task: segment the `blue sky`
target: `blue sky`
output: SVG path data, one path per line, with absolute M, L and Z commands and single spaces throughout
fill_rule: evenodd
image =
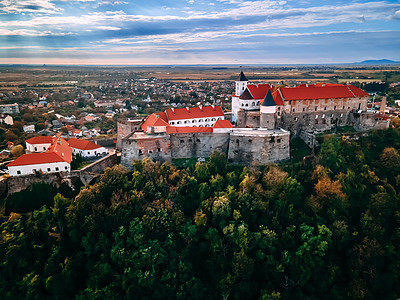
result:
M 370 59 L 385 59 L 400 60 L 400 1 L 339 1 L 315 0 L 257 1 L 215 0 L 208 1 L 190 0 L 0 0 L 0 63 L 65 64 L 129 64 L 134 65 L 157 64 L 272 64 L 337 63 L 355 62 Z

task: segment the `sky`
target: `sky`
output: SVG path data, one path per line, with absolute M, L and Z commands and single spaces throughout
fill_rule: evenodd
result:
M 315 64 L 349 63 L 372 59 L 388 59 L 400 61 L 400 1 L 336 1 L 318 0 L 254 1 L 220 0 L 203 1 L 199 0 L 0 0 L 0 64 L 55 64 L 140 65 L 215 64 Z

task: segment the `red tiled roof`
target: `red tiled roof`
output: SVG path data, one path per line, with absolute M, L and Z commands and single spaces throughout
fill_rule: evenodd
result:
M 272 93 L 272 95 L 277 106 L 278 105 L 284 105 L 284 104 L 280 90 L 279 89 L 277 90 L 276 91 Z
M 83 150 L 92 150 L 97 149 L 102 147 L 90 141 L 86 140 L 79 139 L 75 138 L 70 138 L 68 141 L 69 146 L 76 149 Z
M 150 127 L 157 126 L 169 126 L 167 117 L 165 112 L 162 112 L 158 113 L 154 113 L 148 116 L 141 126 L 142 130 L 146 132 L 149 125 Z
M 62 162 L 66 161 L 57 154 L 58 153 L 52 152 L 47 152 L 43 153 L 39 153 L 25 154 L 19 157 L 15 160 L 7 165 L 7 167 L 15 166 L 30 165 L 40 164 L 51 163 Z
M 72 150 L 70 146 L 65 140 L 61 138 L 57 138 L 57 140 L 49 147 L 45 153 L 55 153 L 66 162 L 71 163 L 72 155 Z
M 166 130 L 167 134 L 176 133 L 189 133 L 206 132 L 213 132 L 213 128 L 211 127 L 178 127 L 168 126 Z
M 254 99 L 264 99 L 265 96 L 268 91 L 269 90 L 273 88 L 268 84 L 260 84 L 256 85 L 252 84 L 251 85 L 247 85 L 247 88 L 250 92 Z
M 51 136 L 36 136 L 38 137 L 33 137 L 25 141 L 26 143 L 33 144 L 49 144 L 53 143 L 53 142 L 55 138 Z
M 232 128 L 233 126 L 229 120 L 218 120 L 214 123 L 213 128 Z
M 324 86 L 318 85 L 311 85 L 307 86 L 301 85 L 293 88 L 287 87 L 280 88 L 280 91 L 285 101 L 294 100 L 320 99 L 341 98 L 349 98 L 369 96 L 367 95 L 369 94 L 356 87 L 351 85 L 328 85 Z
M 173 121 L 171 120 L 191 119 L 196 118 L 217 117 L 224 116 L 224 114 L 220 106 L 205 106 L 201 108 L 199 107 L 186 108 L 182 108 L 171 110 L 173 109 L 167 109 L 166 112 L 168 120 Z

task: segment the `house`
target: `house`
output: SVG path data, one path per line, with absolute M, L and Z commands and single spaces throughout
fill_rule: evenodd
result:
M 35 131 L 35 125 L 24 125 L 23 128 L 24 132 L 29 133 L 34 133 Z
M 9 176 L 15 176 L 35 174 L 38 172 L 48 173 L 61 172 L 70 172 L 70 165 L 72 157 L 72 150 L 64 139 L 60 138 L 56 138 L 50 147 L 43 153 L 37 153 L 25 154 L 19 157 L 15 160 L 7 165 L 9 172 Z
M 72 153 L 75 155 L 79 154 L 84 158 L 88 158 L 101 156 L 109 154 L 107 149 L 92 142 L 87 140 L 72 138 L 71 137 L 68 141 L 69 146 L 72 148 Z
M 4 116 L 4 115 L 0 117 L 0 123 L 3 123 L 11 126 L 11 125 L 15 124 L 13 123 L 13 119 L 10 115 Z
M 33 137 L 25 141 L 26 145 L 26 149 L 31 152 L 46 152 L 48 148 L 52 145 L 56 138 L 52 136 L 36 136 L 38 137 Z
M 9 114 L 14 114 L 19 113 L 19 108 L 17 103 L 13 103 L 15 104 L 4 104 L 0 105 L 0 113 Z

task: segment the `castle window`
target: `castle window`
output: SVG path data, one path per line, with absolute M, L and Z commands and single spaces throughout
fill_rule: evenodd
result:
M 324 110 L 328 109 L 326 108 L 328 107 L 324 107 Z
M 59 171 L 59 168 L 57 167 L 54 169 L 57 171 Z
M 315 119 L 318 119 L 318 115 L 317 116 L 316 114 Z
M 169 124 L 174 125 L 175 125 L 175 122 L 172 122 Z
M 177 124 L 181 124 L 181 121 L 178 121 Z
M 295 108 L 293 108 L 292 111 L 295 112 Z
M 299 118 L 295 117 L 294 120 L 297 121 L 298 119 Z
M 189 139 L 188 142 L 192 142 L 192 139 Z
M 252 106 L 255 106 L 255 102 L 252 102 Z
M 325 118 L 325 114 L 324 115 L 323 113 L 322 118 Z
M 336 106 L 334 106 L 334 110 L 336 110 Z
M 342 114 L 341 112 L 340 117 L 343 117 L 343 113 Z
M 275 138 L 273 135 L 270 140 L 270 143 L 274 143 L 275 142 Z
M 248 107 L 248 104 L 246 102 L 245 106 Z
M 209 119 L 205 119 L 205 122 L 209 122 L 210 120 Z
M 317 107 L 315 107 L 315 111 L 317 111 Z
M 203 122 L 203 119 L 199 119 L 199 122 Z
M 315 119 L 315 124 L 318 124 L 318 119 Z
M 304 113 L 305 109 L 303 106 L 303 111 Z
M 252 140 L 250 139 L 247 141 L 250 143 L 252 143 Z
M 69 167 L 65 166 L 65 170 L 69 169 L 67 168 Z
M 192 123 L 196 123 L 197 121 L 196 120 L 192 120 Z
M 241 106 L 243 107 L 244 105 L 242 102 Z
M 277 139 L 277 143 L 280 143 L 281 141 L 281 139 Z
M 200 143 L 200 139 L 195 140 L 199 143 Z
M 323 124 L 326 124 L 326 120 L 324 118 L 322 121 Z
M 17 170 L 17 174 L 21 174 L 21 171 L 19 170 Z
M 279 111 L 281 107 L 279 105 L 278 109 Z
M 335 115 L 331 114 L 331 118 L 335 117 L 333 116 Z
M 36 150 L 34 151 L 37 151 L 37 147 L 33 148 Z
M 162 149 L 161 148 L 157 148 L 158 153 L 159 152 L 162 152 Z
M 36 173 L 36 169 L 31 170 L 34 172 L 32 173 Z
M 291 105 L 291 102 L 293 101 L 289 101 L 289 105 Z
M 278 112 L 278 116 L 280 116 L 280 112 Z
M 212 118 L 211 121 L 216 121 L 216 119 L 214 118 Z
M 343 106 L 342 108 L 344 111 L 345 107 L 345 106 Z
M 184 140 L 180 140 L 180 144 L 183 144 L 184 142 Z
M 151 154 L 154 152 L 152 150 L 148 150 L 148 153 Z
M 199 125 L 199 127 L 205 127 L 203 125 Z
M 238 140 L 237 138 L 236 143 L 239 144 L 239 139 Z
M 210 127 L 210 125 L 208 124 L 206 124 L 205 127 Z
M 185 119 L 184 124 L 186 124 L 190 121 L 186 121 Z
M 50 172 L 52 170 L 49 168 L 47 168 L 47 171 Z

